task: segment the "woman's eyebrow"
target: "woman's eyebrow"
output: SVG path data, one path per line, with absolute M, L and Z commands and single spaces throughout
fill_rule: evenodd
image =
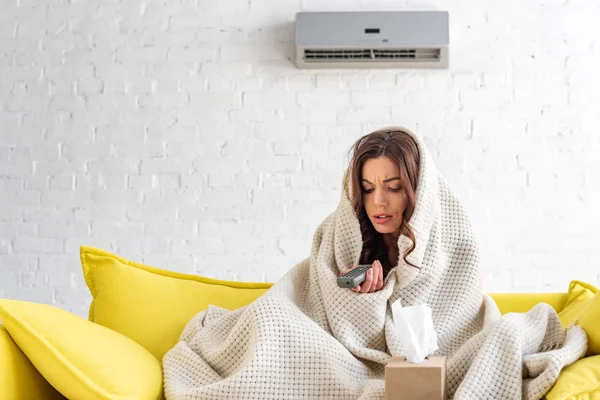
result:
M 393 178 L 389 178 L 383 181 L 385 183 L 396 180 L 401 180 L 401 178 L 399 177 L 391 177 Z M 371 182 L 366 179 L 363 178 L 362 181 L 367 183 L 372 184 Z

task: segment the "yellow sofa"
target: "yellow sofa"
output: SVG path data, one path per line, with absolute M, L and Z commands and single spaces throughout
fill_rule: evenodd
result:
M 222 281 L 194 275 L 183 274 L 140 264 L 102 250 L 83 246 L 80 253 L 83 272 L 92 297 L 88 318 L 82 318 L 57 307 L 30 302 L 0 299 L 0 317 L 3 323 L 0 327 L 0 399 L 162 399 L 161 358 L 176 343 L 182 329 L 192 316 L 211 305 L 233 310 L 251 302 L 270 288 L 272 283 L 238 282 Z M 574 280 L 563 293 L 520 293 L 492 294 L 502 313 L 526 311 L 541 301 L 550 304 L 568 324 L 588 318 L 586 332 L 592 332 L 590 326 L 597 326 L 600 335 L 600 318 L 590 321 L 590 310 L 597 306 L 597 288 Z M 562 371 L 558 381 L 546 396 L 547 400 L 585 400 L 600 399 L 600 358 L 594 332 L 592 343 L 593 351 Z

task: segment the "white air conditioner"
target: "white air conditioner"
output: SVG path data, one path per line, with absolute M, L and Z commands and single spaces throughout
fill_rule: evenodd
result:
M 295 37 L 296 54 L 295 64 L 299 68 L 448 68 L 449 28 L 449 14 L 444 11 L 330 11 L 328 12 L 300 12 L 296 14 Z

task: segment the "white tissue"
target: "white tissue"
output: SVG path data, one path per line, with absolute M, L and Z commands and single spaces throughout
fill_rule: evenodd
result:
M 427 356 L 431 355 L 434 351 L 438 349 L 437 336 L 433 322 L 431 308 L 426 305 L 422 305 L 403 307 L 399 299 L 391 305 L 394 323 L 400 336 L 407 361 L 413 363 L 419 363 L 424 361 Z

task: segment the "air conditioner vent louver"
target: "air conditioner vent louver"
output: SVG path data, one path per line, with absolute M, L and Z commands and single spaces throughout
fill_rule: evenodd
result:
M 306 62 L 334 61 L 338 60 L 342 62 L 356 60 L 399 60 L 432 61 L 439 60 L 440 56 L 440 49 L 380 49 L 366 48 L 364 49 L 304 49 L 304 58 Z
M 312 12 L 305 11 L 296 13 L 295 48 L 295 64 L 299 68 L 448 68 L 449 63 L 449 13 L 442 11 L 319 11 Z

